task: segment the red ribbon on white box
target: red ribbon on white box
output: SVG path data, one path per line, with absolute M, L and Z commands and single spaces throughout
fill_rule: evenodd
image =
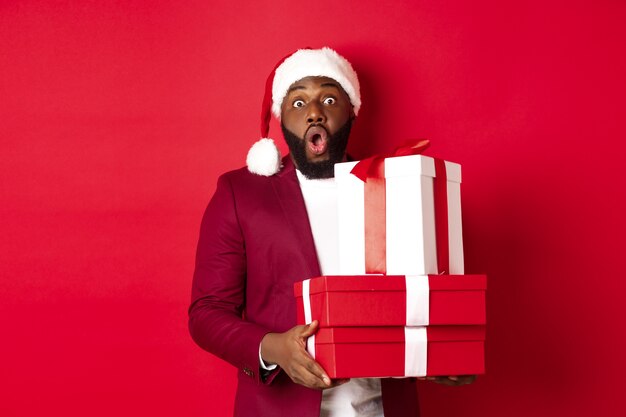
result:
M 429 140 L 410 140 L 395 149 L 393 153 L 386 155 L 378 155 L 360 161 L 352 168 L 351 173 L 363 182 L 365 198 L 364 203 L 365 257 L 365 272 L 387 274 L 387 263 L 386 198 L 385 157 L 404 156 L 421 154 L 429 145 Z M 448 213 L 447 172 L 444 159 L 434 158 L 435 176 L 433 182 L 437 263 L 437 273 L 446 274 L 450 273 L 448 222 Z
M 395 149 L 391 154 L 380 154 L 360 161 L 352 168 L 351 173 L 364 182 L 364 190 L 366 197 L 364 202 L 365 232 L 365 273 L 387 273 L 386 250 L 386 240 L 385 169 L 384 161 L 386 157 L 415 155 L 420 154 L 430 145 L 429 140 L 410 140 Z

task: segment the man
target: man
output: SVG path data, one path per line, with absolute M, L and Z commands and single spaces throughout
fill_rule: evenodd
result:
M 317 331 L 317 321 L 305 326 L 295 326 L 296 313 L 293 283 L 337 271 L 336 228 L 336 200 L 333 175 L 333 165 L 344 160 L 350 129 L 361 106 L 358 78 L 349 62 L 328 47 L 317 50 L 300 50 L 284 59 L 268 79 L 262 117 L 262 135 L 267 136 L 271 111 L 279 120 L 291 154 L 281 160 L 272 140 L 263 139 L 253 146 L 247 158 L 248 167 L 222 175 L 202 221 L 189 314 L 190 334 L 201 347 L 239 368 L 235 416 L 383 416 L 419 416 L 415 379 L 356 379 L 349 381 L 331 381 L 320 366 L 305 350 L 306 339 Z M 447 383 L 460 384 L 470 381 L 445 379 Z

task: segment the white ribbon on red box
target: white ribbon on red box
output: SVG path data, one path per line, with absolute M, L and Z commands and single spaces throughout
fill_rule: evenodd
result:
M 428 276 L 424 275 L 405 276 L 406 294 L 406 324 L 404 328 L 405 338 L 405 362 L 404 376 L 409 377 L 426 376 L 427 366 L 427 336 L 426 327 L 429 323 L 429 289 Z M 312 315 L 310 299 L 310 279 L 302 281 L 302 290 L 305 324 L 310 324 L 312 320 Z M 315 359 L 315 334 L 307 338 L 307 352 Z
M 417 377 L 426 376 L 427 366 L 427 334 L 426 327 L 429 323 L 429 283 L 427 275 L 415 275 L 411 276 L 405 276 L 406 294 L 406 316 L 405 339 L 405 362 L 404 376 L 409 377 Z
M 312 321 L 312 316 L 310 300 L 310 279 L 302 281 L 302 291 L 304 310 L 305 324 L 309 325 Z M 312 357 L 315 358 L 315 333 L 307 338 L 307 350 Z
M 406 296 L 406 326 L 427 326 L 429 323 L 429 283 L 427 275 L 409 275 L 405 276 Z
M 406 311 L 405 326 L 425 326 L 429 325 L 429 283 L 427 275 L 409 275 L 405 277 L 405 287 Z M 302 293 L 304 310 L 305 324 L 309 324 L 313 321 L 310 300 L 310 279 L 302 281 Z
M 427 332 L 426 327 L 412 327 L 408 326 L 404 328 L 405 332 L 405 362 L 404 376 L 409 377 L 419 377 L 426 376 L 427 368 Z

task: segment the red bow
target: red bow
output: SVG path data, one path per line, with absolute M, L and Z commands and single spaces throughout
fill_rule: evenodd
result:
M 355 165 L 350 172 L 364 182 L 364 192 L 366 196 L 364 204 L 365 230 L 365 249 L 366 273 L 379 273 L 386 274 L 386 207 L 385 198 L 386 194 L 384 160 L 389 157 L 414 155 L 422 153 L 429 145 L 429 140 L 409 140 L 396 148 L 390 155 L 378 155 L 362 160 Z
M 429 147 L 430 141 L 426 139 L 412 139 L 407 141 L 403 144 L 395 148 L 393 152 L 389 154 L 380 154 L 364 159 L 357 163 L 351 171 L 351 173 L 366 183 L 368 178 L 384 178 L 384 159 L 390 157 L 414 155 L 420 154 Z

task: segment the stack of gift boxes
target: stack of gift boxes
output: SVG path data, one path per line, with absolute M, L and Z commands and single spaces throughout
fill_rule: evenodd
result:
M 486 276 L 482 275 L 464 275 L 460 195 L 461 165 L 421 155 L 409 155 L 336 164 L 335 169 L 339 208 L 339 249 L 340 275 L 319 277 L 294 284 L 299 324 L 306 324 L 318 319 L 320 328 L 307 342 L 307 349 L 332 378 L 464 375 L 484 373 L 485 307 Z

